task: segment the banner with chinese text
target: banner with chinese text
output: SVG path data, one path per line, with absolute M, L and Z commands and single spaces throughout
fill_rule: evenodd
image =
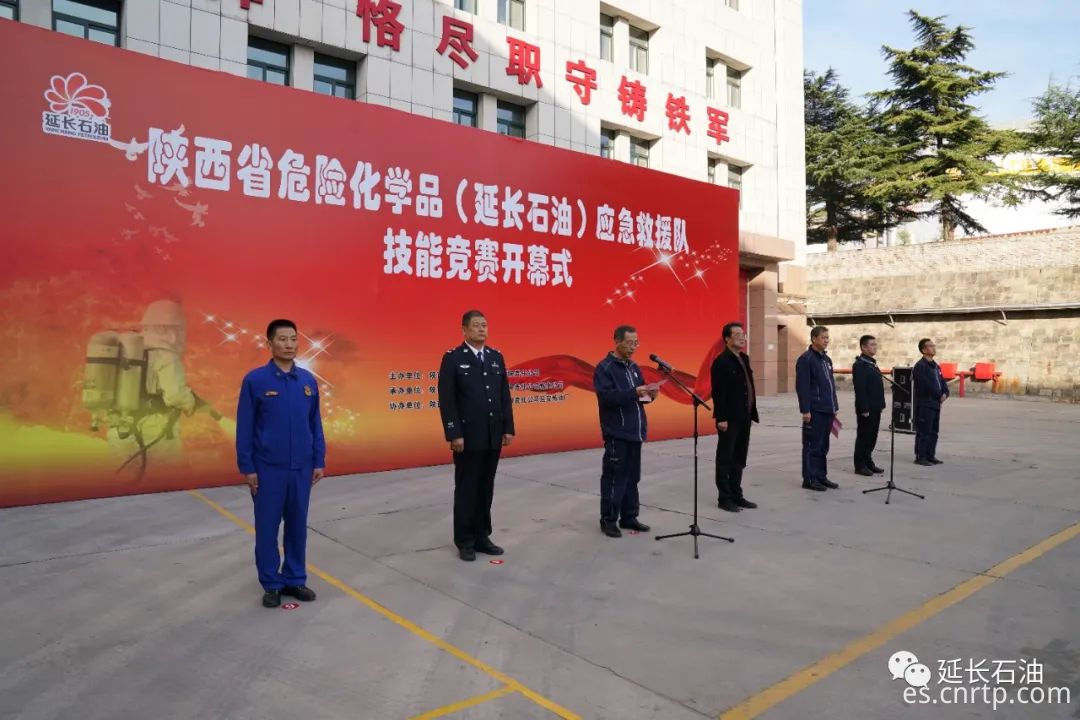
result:
M 737 317 L 737 196 L 733 191 L 617 162 L 396 111 L 193 68 L 13 23 L 0 23 L 0 85 L 7 110 L 0 114 L 2 239 L 8 261 L 0 267 L 0 307 L 5 346 L 0 377 L 0 506 L 235 484 L 234 424 L 237 391 L 244 372 L 270 359 L 263 335 L 269 319 L 288 316 L 301 330 L 301 363 L 319 377 L 330 475 L 449 462 L 434 392 L 441 355 L 461 342 L 460 315 L 472 307 L 486 312 L 491 344 L 504 354 L 510 371 L 518 436 L 508 455 L 547 452 L 600 445 L 592 368 L 613 347 L 612 332 L 621 323 L 636 325 L 642 343 L 637 358 L 650 381 L 659 379 L 646 356 L 658 352 L 698 391 L 708 393 L 708 371 L 724 323 Z M 690 433 L 691 406 L 672 382 L 648 409 L 651 441 Z

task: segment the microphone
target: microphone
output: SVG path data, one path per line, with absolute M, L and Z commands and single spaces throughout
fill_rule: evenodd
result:
M 672 366 L 666 362 L 656 354 L 650 354 L 649 356 L 650 360 L 657 364 L 660 368 L 667 372 L 673 372 Z

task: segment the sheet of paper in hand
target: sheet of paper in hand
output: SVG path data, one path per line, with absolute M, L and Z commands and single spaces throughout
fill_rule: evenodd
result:
M 653 391 L 651 390 L 659 391 L 659 389 L 663 384 L 667 382 L 666 378 L 655 383 L 647 384 L 644 387 L 648 390 Z M 648 395 L 638 397 L 639 402 L 646 403 L 652 402 L 653 398 Z

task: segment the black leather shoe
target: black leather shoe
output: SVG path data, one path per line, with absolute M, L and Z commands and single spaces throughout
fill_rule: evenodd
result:
M 614 522 L 609 522 L 601 521 L 600 525 L 603 533 L 608 537 L 617 538 L 621 537 L 622 533 Z
M 922 466 L 926 466 L 929 467 L 935 465 L 929 460 L 919 458 L 915 460 L 914 464 Z
M 822 492 L 827 490 L 827 487 L 816 481 L 810 481 L 804 480 L 802 484 L 802 488 L 817 491 L 822 491 Z
M 471 562 L 476 560 L 476 553 L 474 549 L 464 547 L 459 549 L 459 557 L 464 561 Z
M 936 465 L 945 464 L 940 460 L 935 457 L 929 459 L 930 463 Z
M 500 555 L 504 554 L 504 549 L 496 545 L 489 540 L 485 540 L 477 543 L 476 548 L 476 552 L 492 555 Z
M 619 526 L 624 529 L 637 531 L 640 532 L 647 532 L 651 529 L 650 526 L 643 524 L 637 518 L 627 521 L 620 521 Z
M 741 511 L 739 506 L 732 500 L 725 500 L 717 502 L 719 508 L 728 512 L 736 513 Z
M 878 474 L 885 474 L 885 469 L 878 466 L 872 462 L 867 466 L 873 473 Z
M 750 501 L 743 498 L 739 498 L 734 502 L 738 507 L 748 509 L 755 509 L 759 506 L 755 503 Z
M 303 602 L 311 602 L 316 600 L 316 593 L 305 585 L 300 586 L 288 586 L 282 589 L 281 594 L 292 597 Z
M 276 608 L 280 606 L 281 602 L 281 592 L 278 590 L 266 590 L 262 599 L 262 606 L 269 608 Z
M 823 486 L 829 489 L 835 489 L 840 488 L 838 484 L 829 480 L 826 478 L 819 481 Z
M 867 467 L 862 468 L 858 468 L 854 471 L 856 475 L 865 476 L 874 476 L 874 471 Z

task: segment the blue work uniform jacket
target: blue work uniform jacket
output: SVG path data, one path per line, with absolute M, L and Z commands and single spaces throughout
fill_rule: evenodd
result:
M 289 372 L 282 371 L 272 360 L 266 365 L 250 371 L 243 380 L 238 401 L 236 441 L 237 463 L 242 474 L 256 473 L 259 466 L 296 469 L 325 467 L 325 442 L 321 420 L 318 382 L 312 373 L 294 364 Z
M 631 360 L 624 360 L 610 352 L 594 369 L 594 389 L 598 400 L 601 429 L 604 438 L 612 438 L 632 442 L 645 442 L 647 435 L 647 421 L 644 408 L 640 402 L 635 388 L 645 384 L 644 378 L 638 365 Z
M 811 347 L 799 357 L 796 363 L 796 384 L 800 413 L 816 412 L 834 414 L 838 413 L 838 403 L 831 359 L 825 353 L 817 351 Z

